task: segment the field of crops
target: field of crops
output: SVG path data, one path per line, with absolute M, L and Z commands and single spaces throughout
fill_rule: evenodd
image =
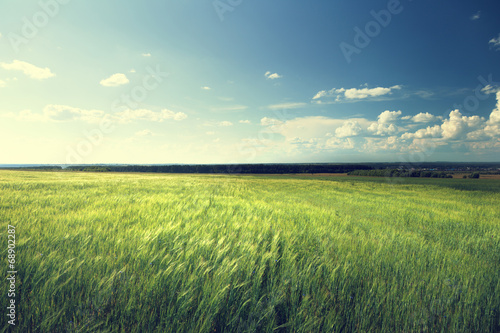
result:
M 356 177 L 258 176 L 133 174 L 0 171 L 0 216 L 3 271 L 7 272 L 7 232 L 9 223 L 16 229 L 16 330 L 20 332 L 500 332 L 500 180 L 444 179 L 416 179 L 392 180 Z M 2 286 L 2 330 L 7 332 L 7 281 Z

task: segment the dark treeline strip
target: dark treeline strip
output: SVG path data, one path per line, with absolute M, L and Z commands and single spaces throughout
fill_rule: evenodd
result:
M 443 172 L 427 171 L 409 170 L 387 169 L 381 169 L 377 170 L 355 170 L 348 173 L 348 175 L 357 176 L 385 177 L 411 177 L 434 178 L 453 178 L 453 176 Z
M 232 164 L 230 165 L 146 165 L 92 166 L 71 166 L 66 168 L 66 170 L 77 171 L 106 172 L 133 172 L 156 173 L 194 173 L 207 174 L 211 173 L 218 174 L 228 173 L 231 174 L 235 173 L 246 174 L 290 174 L 313 173 L 347 173 L 356 170 L 369 170 L 374 168 L 368 165 L 352 164 Z
M 60 166 L 28 166 L 26 167 L 1 167 L 0 169 L 5 170 L 14 170 L 33 171 L 60 171 L 64 169 Z

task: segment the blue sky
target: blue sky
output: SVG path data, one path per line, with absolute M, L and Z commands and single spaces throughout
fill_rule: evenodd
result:
M 500 161 L 500 26 L 498 1 L 432 1 L 428 0 L 352 1 L 253 1 L 237 0 L 107 1 L 44 0 L 0 3 L 0 163 L 138 163 L 204 163 L 436 161 Z

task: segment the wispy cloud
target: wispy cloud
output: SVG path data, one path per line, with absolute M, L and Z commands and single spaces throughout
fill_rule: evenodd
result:
M 145 57 L 151 57 L 151 53 L 142 53 L 142 56 Z
M 347 101 L 351 101 L 362 100 L 390 95 L 396 90 L 402 89 L 401 85 L 395 85 L 391 87 L 359 88 L 348 88 L 350 89 L 342 88 L 334 88 L 328 91 L 326 90 L 319 91 L 312 99 L 318 103 L 322 103 L 321 99 L 325 98 L 330 100 L 332 99 L 336 102 Z
M 125 74 L 120 73 L 116 73 L 107 78 L 100 81 L 100 85 L 107 87 L 114 87 L 122 85 L 127 84 L 129 83 L 129 79 L 127 78 Z
M 124 111 L 116 113 L 114 116 L 119 122 L 124 123 L 128 123 L 136 120 L 140 120 L 156 122 L 162 122 L 166 120 L 172 120 L 181 121 L 187 118 L 186 114 L 182 112 L 175 112 L 167 109 L 163 109 L 159 112 L 154 111 L 146 109 L 139 109 L 133 110 L 129 109 Z
M 481 11 L 479 11 L 477 12 L 470 17 L 471 20 L 476 20 L 480 19 L 481 15 Z
M 240 120 L 239 123 L 244 124 L 251 124 L 251 121 L 249 120 Z
M 48 67 L 42 68 L 36 66 L 26 62 L 18 60 L 15 60 L 11 63 L 0 63 L 0 65 L 2 68 L 7 70 L 22 71 L 24 74 L 33 79 L 41 80 L 53 77 L 55 76 Z
M 221 121 L 223 122 L 219 122 L 218 125 L 218 126 L 225 127 L 233 126 L 233 123 L 229 121 Z
M 135 136 L 138 137 L 142 137 L 153 136 L 154 134 L 151 130 L 147 129 L 140 131 L 135 133 Z
M 272 80 L 282 78 L 282 76 L 277 73 L 272 73 L 269 71 L 268 70 L 265 74 L 265 76 L 267 79 L 271 79 Z
M 249 106 L 241 105 L 231 105 L 233 106 L 228 106 L 212 107 L 209 109 L 213 112 L 236 112 L 243 111 L 249 108 L 247 107 Z
M 304 103 L 284 103 L 280 104 L 275 104 L 267 106 L 267 108 L 272 110 L 287 109 L 293 109 L 305 107 L 308 104 Z
M 490 45 L 498 51 L 499 49 L 500 51 L 500 33 L 499 36 L 496 38 L 492 38 L 489 42 Z
M 208 90 L 206 91 L 211 90 L 211 88 L 207 86 L 204 86 L 200 88 L 203 90 Z

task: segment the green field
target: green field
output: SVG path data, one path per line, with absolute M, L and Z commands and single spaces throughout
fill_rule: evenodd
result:
M 384 178 L 135 174 L 0 171 L 0 213 L 4 269 L 7 273 L 7 237 L 8 223 L 16 227 L 16 308 L 18 332 L 500 332 L 500 181 L 461 179 L 409 179 L 388 183 Z M 7 282 L 4 282 L 0 303 L 3 310 L 2 331 L 7 331 Z

